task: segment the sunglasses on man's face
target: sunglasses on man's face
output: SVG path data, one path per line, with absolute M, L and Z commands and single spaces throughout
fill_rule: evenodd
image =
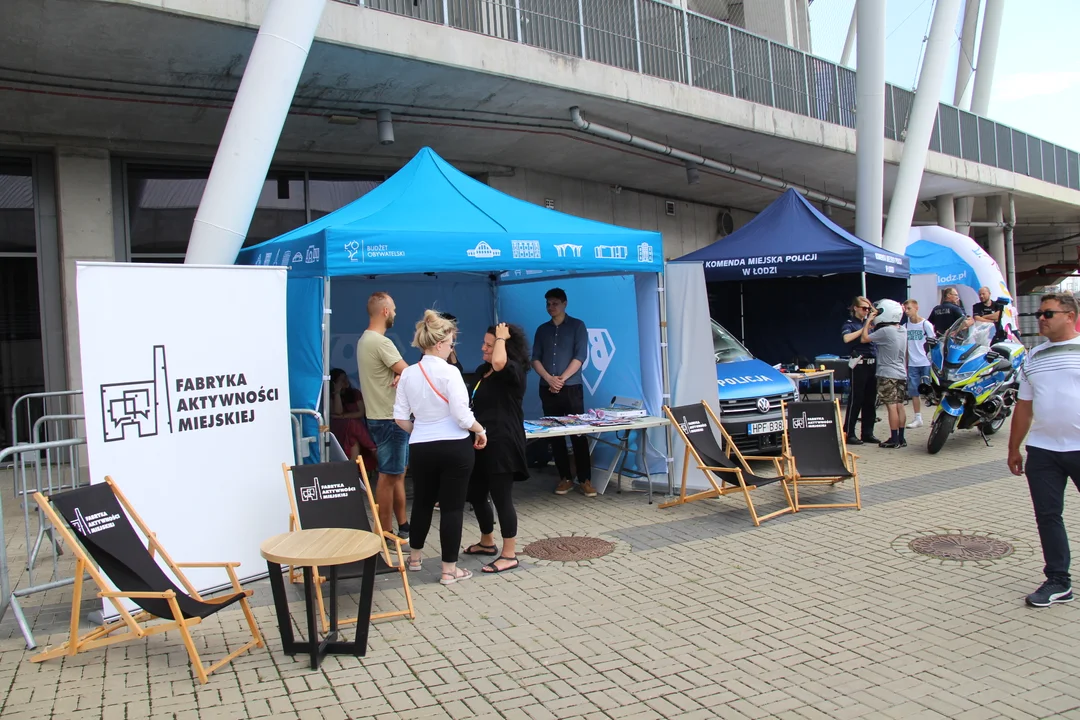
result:
M 1067 314 L 1071 311 L 1061 310 L 1043 310 L 1034 312 L 1032 316 L 1040 320 L 1041 318 L 1052 319 L 1055 315 L 1062 314 Z

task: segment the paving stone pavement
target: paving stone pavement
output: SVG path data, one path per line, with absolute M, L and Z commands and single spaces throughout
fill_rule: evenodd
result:
M 267 581 L 253 583 L 255 612 L 269 647 L 247 653 L 200 685 L 194 680 L 179 636 L 170 633 L 44 663 L 32 664 L 10 612 L 0 623 L 0 715 L 5 720 L 29 718 L 465 718 L 634 720 L 648 718 L 993 718 L 1080 717 L 1080 603 L 1036 610 L 1023 606 L 1023 596 L 1041 582 L 1041 556 L 1025 482 L 1006 471 L 1004 434 L 985 446 L 977 434 L 959 433 L 937 457 L 925 453 L 926 428 L 909 432 L 911 447 L 899 450 L 859 447 L 864 509 L 803 511 L 753 527 L 741 497 L 733 496 L 660 510 L 641 493 L 553 496 L 550 475 L 517 484 L 521 547 L 535 539 L 577 533 L 613 541 L 617 551 L 597 560 L 568 563 L 525 561 L 521 570 L 444 587 L 437 584 L 437 559 L 427 560 L 424 572 L 411 574 L 418 618 L 373 624 L 366 658 L 329 656 L 318 671 L 282 654 Z M 905 545 L 912 533 L 943 529 L 991 533 L 1015 543 L 1014 554 L 994 562 L 946 562 L 915 555 Z M 41 646 L 63 642 L 70 605 L 69 588 L 25 598 L 24 606 Z M 230 607 L 194 630 L 203 659 L 218 658 L 246 639 L 242 615 Z M 26 584 L 22 515 L 12 498 L 9 473 L 0 480 L 14 584 Z M 400 584 L 382 575 L 376 583 L 377 610 L 401 605 Z M 772 508 L 779 488 L 771 485 L 754 493 L 761 512 Z M 1080 512 L 1070 496 L 1065 524 L 1080 534 Z M 342 613 L 355 606 L 356 584 L 343 583 Z M 474 519 L 467 514 L 465 543 L 475 540 Z M 292 603 L 294 623 L 303 621 L 302 604 Z M 41 582 L 50 562 L 42 558 L 35 581 Z M 72 571 L 67 555 L 60 560 L 61 573 Z M 470 557 L 462 565 L 477 570 L 480 562 Z

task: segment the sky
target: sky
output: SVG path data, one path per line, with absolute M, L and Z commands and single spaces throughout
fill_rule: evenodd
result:
M 989 118 L 1029 134 L 1073 150 L 1080 150 L 1080 56 L 1076 31 L 1080 24 L 1080 0 L 1007 0 L 1005 7 L 994 81 L 988 112 Z M 935 0 L 880 0 L 887 3 L 886 34 L 886 82 L 905 88 L 916 87 L 924 37 L 928 34 Z M 815 0 L 810 7 L 813 54 L 839 62 L 855 0 Z M 958 17 L 954 29 L 951 55 L 943 85 L 942 101 L 952 105 L 962 17 Z M 961 106 L 966 109 L 973 84 L 973 79 Z

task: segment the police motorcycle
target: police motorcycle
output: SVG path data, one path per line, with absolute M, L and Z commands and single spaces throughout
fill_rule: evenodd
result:
M 940 337 L 932 341 L 930 379 L 919 386 L 919 392 L 937 404 L 927 445 L 930 455 L 939 452 L 954 429 L 977 428 L 988 446 L 987 437 L 999 431 L 1011 414 L 1017 398 L 1019 373 L 1027 351 L 1023 345 L 1010 339 L 990 346 L 995 330 L 994 323 L 974 322 L 969 318 L 961 318 Z

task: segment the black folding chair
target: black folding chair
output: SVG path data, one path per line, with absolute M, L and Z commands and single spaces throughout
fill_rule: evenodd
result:
M 736 492 L 743 492 L 754 525 L 758 526 L 763 521 L 795 510 L 780 459 L 775 457 L 744 456 L 734 444 L 709 406 L 703 403 L 670 408 L 665 406 L 664 410 L 687 447 L 684 456 L 680 495 L 677 499 L 658 506 L 664 508 L 697 500 L 717 497 Z M 782 485 L 787 506 L 770 514 L 758 516 L 749 491 L 778 482 Z M 686 495 L 687 476 L 691 455 L 696 461 L 698 467 L 705 475 L 714 489 Z M 766 477 L 753 473 L 746 460 L 772 461 L 777 477 Z M 727 451 L 722 450 L 717 441 L 717 430 L 727 446 Z
M 247 600 L 253 591 L 241 589 L 235 572 L 238 562 L 200 563 L 175 563 L 111 479 L 107 477 L 104 483 L 86 486 L 48 497 L 38 492 L 33 497 L 76 558 L 69 638 L 63 645 L 31 657 L 33 663 L 172 630 L 179 631 L 199 681 L 206 683 L 210 674 L 253 647 L 263 647 L 263 642 Z M 189 629 L 206 618 L 235 603 L 240 603 L 253 639 L 213 665 L 203 666 Z M 84 571 L 99 588 L 98 597 L 109 600 L 121 618 L 79 636 Z M 182 567 L 195 568 L 225 567 L 231 582 L 233 592 L 213 598 L 203 598 L 182 572 Z M 154 558 L 158 556 L 184 587 L 178 587 Z M 132 616 L 121 600 L 129 600 L 142 610 Z M 142 624 L 154 618 L 169 621 L 146 626 Z M 130 522 L 135 523 L 147 541 L 146 546 Z M 112 633 L 126 627 L 128 632 L 118 635 Z
M 382 550 L 376 558 L 376 574 L 399 573 L 402 580 L 407 609 L 371 614 L 370 620 L 404 616 L 414 620 L 415 614 L 402 547 L 402 539 L 382 529 L 378 512 L 362 460 L 300 465 L 291 468 L 283 464 L 291 509 L 290 529 L 344 528 L 374 532 L 382 542 Z M 329 623 L 321 587 L 326 578 L 319 575 L 318 568 L 313 568 L 317 599 L 324 633 L 329 631 Z M 336 571 L 338 580 L 362 578 L 364 561 L 355 563 L 339 566 Z M 357 623 L 357 617 L 339 621 L 339 625 Z M 375 527 L 373 531 L 367 514 L 370 509 Z M 391 543 L 396 553 L 391 554 Z
M 782 402 L 784 425 L 783 449 L 787 476 L 792 485 L 796 511 L 808 508 L 861 508 L 859 481 L 856 463 L 857 456 L 847 449 L 842 428 L 839 401 Z M 848 479 L 852 480 L 855 502 L 806 504 L 799 501 L 799 485 L 835 485 Z

